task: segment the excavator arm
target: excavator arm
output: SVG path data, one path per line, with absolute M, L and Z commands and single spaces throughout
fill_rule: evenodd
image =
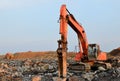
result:
M 76 33 L 78 37 L 78 41 L 79 49 L 80 50 L 79 53 L 76 54 L 75 60 L 77 61 L 82 60 L 80 61 L 88 60 L 88 56 L 87 58 L 88 54 L 87 56 L 88 52 L 88 43 L 85 31 L 83 27 L 81 27 L 83 26 L 79 24 L 76 20 L 72 14 L 68 14 L 70 15 L 67 15 L 67 19 L 68 21 L 67 22 L 70 26 Z

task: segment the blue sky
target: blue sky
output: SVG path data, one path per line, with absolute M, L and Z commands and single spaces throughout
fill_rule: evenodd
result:
M 60 7 L 62 4 L 66 4 L 68 9 L 75 17 L 77 19 L 79 23 L 81 23 L 85 30 L 87 35 L 88 41 L 90 43 L 96 43 L 100 45 L 102 51 L 110 51 L 115 48 L 120 47 L 120 36 L 119 38 L 120 30 L 120 4 L 119 6 L 120 0 L 50 0 L 0 0 L 0 54 L 6 53 L 9 52 L 16 53 L 14 52 L 29 51 L 48 51 L 53 50 L 53 51 L 57 49 L 57 41 L 60 37 L 59 32 L 59 23 L 57 23 L 57 22 L 59 18 L 59 13 Z M 69 27 L 68 42 L 68 47 L 69 51 L 74 51 L 74 49 L 77 44 L 77 37 L 75 32 Z

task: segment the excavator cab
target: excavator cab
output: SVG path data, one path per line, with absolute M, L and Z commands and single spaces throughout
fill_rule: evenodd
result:
M 88 47 L 88 56 L 89 60 L 94 60 L 103 61 L 107 60 L 107 54 L 106 53 L 101 51 L 100 48 L 101 47 L 97 44 L 89 44 Z
M 82 62 L 86 61 L 90 60 L 89 61 L 96 61 L 94 60 L 102 61 L 107 60 L 107 56 L 105 52 L 103 52 L 100 50 L 100 46 L 97 44 L 88 44 L 88 52 L 87 53 L 88 57 L 87 55 L 88 60 L 87 59 L 83 60 L 82 60 L 81 56 L 82 58 L 82 53 L 79 49 L 81 48 L 77 47 L 79 48 L 75 47 L 75 51 L 76 49 L 78 50 L 74 52 L 76 52 L 75 60 L 78 61 L 82 61 Z M 85 58 L 85 57 L 84 56 L 84 58 Z M 80 58 L 81 58 L 81 59 L 80 60 Z
M 88 47 L 88 58 L 91 60 L 96 60 L 100 52 L 100 49 L 98 44 L 89 44 Z

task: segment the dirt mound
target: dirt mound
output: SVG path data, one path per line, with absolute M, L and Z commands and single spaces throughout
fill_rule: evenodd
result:
M 57 54 L 56 53 L 52 51 L 46 52 L 34 52 L 28 51 L 30 52 L 19 52 L 14 54 L 14 58 L 12 59 L 21 59 L 34 58 L 48 58 L 52 57 L 53 58 L 57 56 Z
M 43 59 L 43 58 L 48 59 L 57 59 L 58 57 L 57 58 L 57 53 L 55 51 L 51 51 L 39 52 L 35 52 L 30 51 L 26 52 L 21 52 L 15 53 L 13 59 L 19 59 L 17 60 L 22 59 L 28 59 L 26 58 L 32 59 L 36 58 Z M 69 56 L 66 58 L 70 59 L 74 58 L 75 54 L 76 53 L 70 52 L 66 55 Z
M 14 55 L 11 53 L 6 53 L 5 58 L 6 59 L 10 59 L 14 58 Z
M 112 56 L 120 56 L 120 47 L 116 49 L 115 49 L 108 53 Z
M 56 51 L 49 51 L 39 52 L 35 52 L 29 51 L 27 52 L 19 52 L 12 54 L 12 53 L 10 54 L 8 54 L 8 53 L 4 55 L 0 55 L 0 61 L 1 59 L 5 59 L 18 60 L 30 59 L 34 59 L 38 58 L 42 60 L 43 59 L 55 59 L 53 60 L 58 59 L 58 53 L 57 55 Z M 67 57 L 67 59 L 74 59 L 75 55 L 75 53 L 73 52 L 68 52 Z M 11 54 L 12 56 L 12 57 L 11 59 Z

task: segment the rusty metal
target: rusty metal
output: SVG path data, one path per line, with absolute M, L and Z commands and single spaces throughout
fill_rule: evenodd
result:
M 57 51 L 58 57 L 59 67 L 58 65 L 59 73 L 59 77 L 63 77 L 62 78 L 67 76 L 67 60 L 66 62 L 67 58 L 67 42 L 63 42 L 62 40 L 58 40 L 58 47 Z

